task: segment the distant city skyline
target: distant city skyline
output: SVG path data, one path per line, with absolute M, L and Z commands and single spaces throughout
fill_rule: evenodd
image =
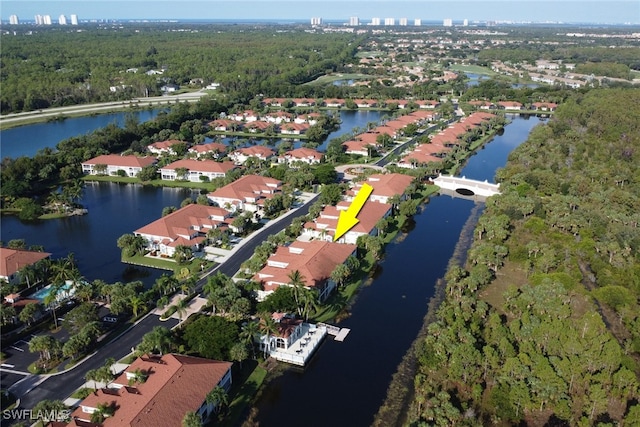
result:
M 476 0 L 348 0 L 344 1 L 338 0 L 202 0 L 198 1 L 146 0 L 127 1 L 123 0 L 97 0 L 21 1 L 2 1 L 0 16 L 3 21 L 7 21 L 10 15 L 17 15 L 21 22 L 33 21 L 35 15 L 49 15 L 53 17 L 76 14 L 80 20 L 113 19 L 185 20 L 189 19 L 216 20 L 309 20 L 313 17 L 320 17 L 324 21 L 343 21 L 348 23 L 351 17 L 358 17 L 360 24 L 367 24 L 374 18 L 396 18 L 420 19 L 424 22 L 451 19 L 455 22 L 466 19 L 470 21 L 595 23 L 608 24 L 640 24 L 640 0 Z

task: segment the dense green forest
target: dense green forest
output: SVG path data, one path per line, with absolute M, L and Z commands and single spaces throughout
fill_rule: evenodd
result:
M 640 364 L 640 173 L 640 90 L 594 90 L 584 94 L 576 94 L 562 105 L 548 124 L 535 128 L 527 141 L 510 155 L 507 166 L 496 174 L 503 194 L 490 198 L 475 230 L 475 238 L 464 267 L 452 266 L 446 275 L 446 295 L 437 312 L 437 320 L 428 326 L 426 335 L 417 346 L 418 370 L 415 380 L 414 398 L 407 416 L 410 425 L 508 425 L 633 426 L 640 424 L 639 382 Z
M 32 33 L 2 34 L 0 81 L 3 89 L 0 95 L 0 112 L 6 113 L 93 102 L 109 101 L 160 94 L 160 87 L 168 83 L 187 86 L 195 80 L 198 88 L 213 82 L 221 83 L 220 90 L 253 96 L 259 92 L 267 96 L 281 96 L 294 95 L 296 86 L 338 69 L 353 58 L 358 41 L 356 36 L 348 34 L 327 34 L 320 36 L 290 27 L 279 32 L 274 28 L 191 26 L 171 27 L 159 26 L 90 28 L 85 26 L 79 31 L 56 29 L 39 29 Z M 162 74 L 147 75 L 147 71 L 161 71 Z M 109 89 L 113 86 L 121 88 L 114 92 Z

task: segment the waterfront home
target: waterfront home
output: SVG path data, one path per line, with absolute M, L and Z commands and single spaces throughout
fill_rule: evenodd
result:
M 157 256 L 172 257 L 177 246 L 186 246 L 195 251 L 199 250 L 204 242 L 208 231 L 220 227 L 228 227 L 230 222 L 230 213 L 223 208 L 196 204 L 190 204 L 134 231 L 134 235 L 143 237 L 147 244 L 147 249 Z
M 440 162 L 444 156 L 445 153 L 451 150 L 451 148 L 435 143 L 429 143 L 425 144 L 419 144 L 411 151 L 404 156 L 401 160 L 397 162 L 397 166 L 411 169 L 416 168 L 420 165 L 426 164 L 430 162 Z
M 228 147 L 224 144 L 216 142 L 204 144 L 199 144 L 192 146 L 187 152 L 195 154 L 198 158 L 209 155 L 216 159 L 226 152 L 227 148 Z
M 255 175 L 246 175 L 233 182 L 210 193 L 207 196 L 212 203 L 229 211 L 244 210 L 255 212 L 260 211 L 264 205 L 264 201 L 272 197 L 277 193 L 281 192 L 282 182 L 276 179 Z
M 307 114 L 303 114 L 298 116 L 294 119 L 294 123 L 301 124 L 308 124 L 312 126 L 318 123 L 318 121 L 322 116 L 322 114 L 318 113 L 309 113 Z
M 331 99 L 325 101 L 325 105 L 326 107 L 335 108 L 339 108 L 344 107 L 345 103 L 345 100 L 343 99 Z
M 264 116 L 264 120 L 267 122 L 277 124 L 286 123 L 294 121 L 295 119 L 293 114 L 282 111 L 278 111 L 269 113 Z
M 397 195 L 401 201 L 406 200 L 408 196 L 407 192 L 415 177 L 408 175 L 396 173 L 389 173 L 387 174 L 373 174 L 367 178 L 366 183 L 373 187 L 373 191 L 368 200 L 385 204 L 389 203 L 389 199 Z M 363 182 L 358 182 L 347 193 L 346 201 L 351 201 L 362 187 Z
M 226 119 L 218 119 L 208 123 L 208 126 L 214 130 L 224 132 L 231 131 L 235 131 L 242 130 L 244 126 L 244 122 L 234 120 Z
M 548 102 L 536 102 L 532 104 L 532 108 L 533 110 L 542 111 L 555 111 L 557 107 L 557 104 Z
M 244 110 L 244 111 L 236 113 L 229 114 L 228 117 L 229 119 L 242 122 L 254 122 L 260 120 L 260 114 L 252 110 Z
M 231 153 L 229 156 L 232 160 L 238 164 L 242 164 L 246 162 L 250 158 L 254 158 L 263 161 L 268 160 L 275 156 L 275 152 L 269 148 L 264 146 L 258 145 L 253 146 L 241 148 Z
M 287 152 L 282 155 L 278 157 L 278 163 L 286 163 L 290 165 L 295 162 L 303 162 L 309 164 L 316 164 L 320 163 L 324 155 L 316 150 L 308 148 L 302 147 Z
M 310 125 L 307 123 L 285 123 L 280 126 L 280 134 L 297 135 L 301 135 L 305 133 L 309 129 Z
M 352 101 L 354 101 L 358 108 L 368 108 L 377 107 L 379 103 L 375 100 L 369 99 L 355 99 Z
M 296 241 L 287 246 L 279 246 L 273 254 L 269 257 L 266 264 L 253 278 L 262 285 L 263 289 L 258 291 L 258 299 L 262 300 L 281 286 L 290 286 L 290 280 L 289 275 L 294 271 L 300 271 L 305 288 L 317 289 L 320 301 L 325 300 L 336 286 L 331 278 L 331 274 L 337 265 L 344 263 L 348 257 L 355 254 L 357 247 L 352 244 L 342 244 L 316 240 L 311 242 Z
M 408 102 L 409 101 L 403 100 L 399 100 L 389 99 L 384 102 L 384 103 L 387 108 L 391 105 L 397 105 L 398 109 L 403 109 L 407 108 Z
M 10 284 L 20 284 L 20 271 L 25 267 L 30 266 L 42 260 L 50 257 L 51 253 L 8 248 L 4 247 L 0 247 L 0 280 L 3 280 Z
M 499 109 L 507 110 L 511 110 L 518 111 L 523 109 L 523 104 L 519 102 L 515 101 L 499 101 L 497 104 Z
M 365 156 L 369 156 L 371 149 L 377 149 L 381 146 L 377 141 L 378 134 L 371 132 L 366 132 L 356 136 L 352 139 L 345 142 L 341 144 L 345 147 L 345 154 L 355 154 Z
M 272 313 L 272 318 L 275 322 L 277 326 L 275 332 L 268 335 L 262 335 L 258 340 L 261 350 L 276 360 L 300 366 L 304 366 L 313 354 L 327 334 L 327 327 L 321 324 L 317 325 L 304 322 L 293 315 L 285 313 L 276 313 Z
M 475 108 L 477 108 L 483 110 L 491 110 L 496 108 L 495 104 L 489 101 L 477 100 L 473 100 L 475 101 L 470 101 L 467 103 Z
M 106 175 L 113 176 L 118 175 L 119 171 L 123 171 L 126 176 L 135 177 L 144 167 L 152 165 L 156 163 L 157 159 L 152 156 L 139 157 L 134 155 L 129 155 L 125 156 L 116 154 L 110 154 L 108 155 L 101 155 L 81 163 L 82 170 L 84 174 L 93 175 Z
M 162 180 L 186 180 L 192 182 L 210 181 L 216 178 L 224 178 L 227 172 L 237 167 L 233 162 L 229 161 L 220 162 L 211 160 L 182 159 L 164 166 L 159 169 L 160 175 Z
M 166 154 L 171 155 L 176 154 L 172 147 L 177 144 L 186 144 L 186 141 L 174 140 L 168 140 L 164 141 L 161 141 L 153 143 L 147 146 L 147 150 L 152 153 L 158 155 L 162 155 Z
M 336 243 L 343 243 L 355 245 L 359 237 L 365 235 L 378 235 L 379 231 L 376 226 L 380 220 L 391 215 L 392 206 L 390 204 L 378 203 L 368 200 L 360 211 L 357 216 L 359 222 L 340 238 Z M 332 242 L 334 237 L 339 217 L 341 211 L 346 211 L 351 203 L 346 202 L 342 202 L 335 206 L 325 206 L 317 218 L 304 224 L 303 236 L 311 238 Z
M 112 382 L 106 387 L 89 394 L 71 414 L 71 421 L 66 425 L 77 427 L 96 426 L 91 421 L 92 416 L 103 404 L 113 409 L 113 415 L 104 416 L 104 420 L 99 425 L 106 427 L 134 426 L 138 427 L 181 426 L 185 413 L 192 411 L 198 413 L 202 420 L 208 420 L 216 409 L 216 403 L 208 403 L 206 398 L 208 393 L 218 386 L 229 392 L 232 383 L 231 362 L 211 360 L 198 357 L 176 354 L 166 354 L 161 356 L 147 355 L 138 358 L 130 365 Z
M 431 100 L 415 100 L 417 101 L 412 101 L 414 102 L 418 105 L 420 109 L 434 109 L 440 106 L 441 105 L 439 101 Z

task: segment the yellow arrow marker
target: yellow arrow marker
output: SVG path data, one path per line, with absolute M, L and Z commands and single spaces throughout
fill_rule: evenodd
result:
M 368 184 L 364 183 L 349 207 L 346 211 L 340 211 L 340 213 L 333 241 L 336 241 L 352 228 L 359 223 L 357 216 L 360 211 L 373 191 L 373 187 Z

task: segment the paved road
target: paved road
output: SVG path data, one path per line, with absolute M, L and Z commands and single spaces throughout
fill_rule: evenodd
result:
M 100 349 L 92 356 L 83 363 L 68 371 L 60 374 L 46 377 L 40 376 L 29 376 L 10 387 L 10 391 L 20 398 L 20 408 L 29 409 L 39 402 L 45 399 L 65 399 L 85 383 L 84 377 L 87 371 L 102 366 L 107 358 L 112 357 L 118 360 L 129 354 L 132 348 L 138 345 L 144 335 L 150 331 L 156 326 L 163 326 L 171 328 L 179 322 L 175 319 L 170 319 L 161 322 L 159 316 L 150 314 L 125 333 Z
M 40 118 L 44 119 L 52 117 L 76 114 L 86 114 L 117 109 L 128 108 L 131 106 L 136 106 L 145 107 L 151 105 L 160 106 L 168 103 L 183 102 L 196 102 L 203 96 L 208 94 L 204 91 L 199 91 L 172 95 L 143 98 L 137 98 L 130 100 L 92 104 L 77 105 L 65 107 L 59 107 L 33 111 L 9 114 L 0 116 L 0 123 L 5 124 L 14 123 L 26 120 L 31 120 L 35 118 Z
M 67 372 L 46 377 L 33 375 L 24 378 L 10 387 L 10 391 L 20 398 L 20 408 L 31 409 L 35 404 L 44 399 L 64 399 L 85 383 L 84 377 L 87 371 L 102 366 L 107 358 L 112 357 L 118 360 L 129 354 L 132 348 L 138 345 L 143 336 L 155 327 L 159 325 L 171 328 L 178 324 L 178 320 L 172 319 L 161 321 L 158 315 L 150 314 L 125 333 L 100 349 L 84 362 Z M 278 233 L 290 224 L 293 219 L 307 214 L 311 205 L 317 199 L 318 195 L 314 195 L 294 212 L 265 228 L 261 230 L 239 248 L 223 263 L 212 271 L 219 271 L 230 276 L 234 275 L 245 260 L 251 257 L 256 247 L 264 241 L 270 235 Z M 15 374 L 3 370 L 2 375 L 3 381 L 9 382 L 18 378 Z M 207 279 L 203 278 L 198 282 L 198 291 L 205 284 Z

